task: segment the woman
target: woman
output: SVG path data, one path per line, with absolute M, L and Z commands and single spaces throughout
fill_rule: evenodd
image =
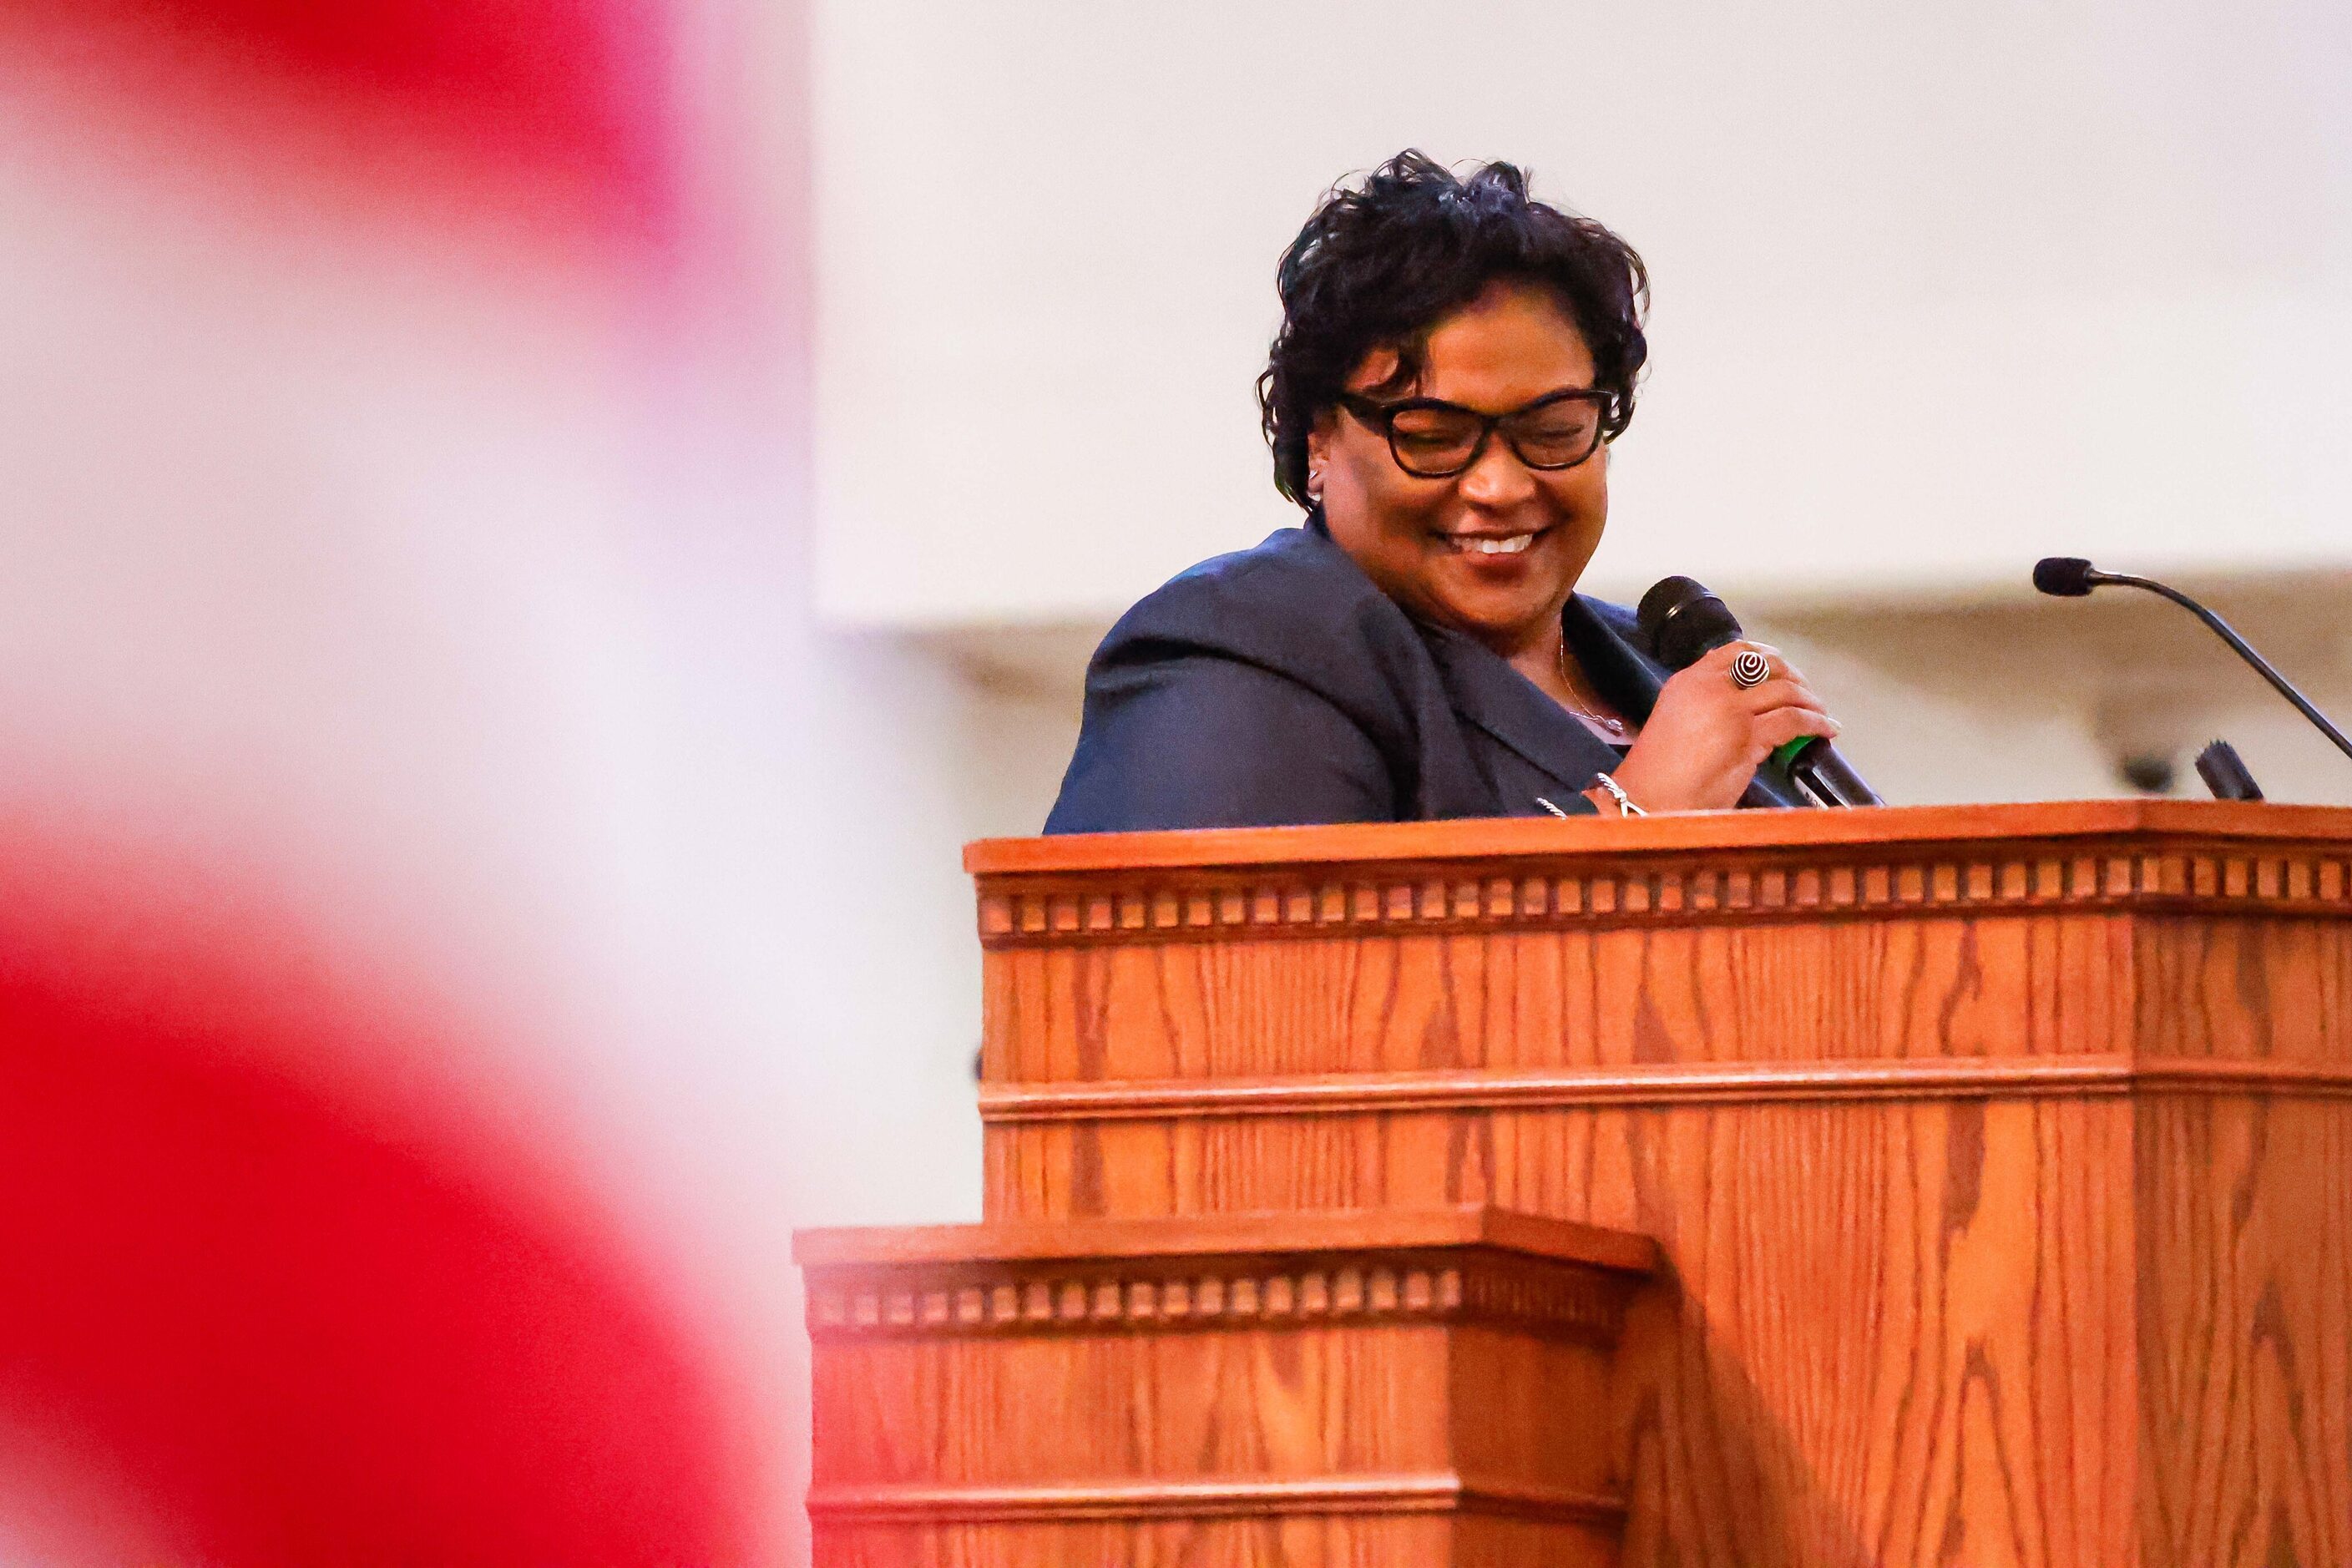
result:
M 1630 612 L 1573 592 L 1607 521 L 1608 445 L 1628 424 L 1646 346 L 1641 322 L 1647 279 L 1637 254 L 1605 227 L 1529 199 L 1519 170 L 1495 163 L 1462 180 L 1416 152 L 1403 153 L 1362 183 L 1328 196 L 1285 255 L 1277 277 L 1285 314 L 1258 390 L 1279 490 L 1307 510 L 1305 525 L 1189 570 L 1142 601 L 1114 627 L 1089 664 L 1083 730 L 1047 833 L 1521 815 L 1657 812 L 1797 803 L 1756 769 L 1782 742 L 1839 731 L 1801 677 L 1768 647 L 1735 643 L 1670 676 L 1638 645 Z M 1735 681 L 1732 662 L 1746 648 L 1770 661 L 1760 685 Z

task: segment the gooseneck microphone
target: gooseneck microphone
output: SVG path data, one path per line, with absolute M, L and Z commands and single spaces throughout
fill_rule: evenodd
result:
M 1723 601 L 1691 578 L 1672 575 L 1655 584 L 1643 596 L 1637 610 L 1639 632 L 1657 659 L 1670 669 L 1681 670 L 1717 647 L 1745 637 L 1740 624 Z M 1771 759 L 1806 796 L 1821 806 L 1879 805 L 1885 804 L 1825 737 L 1803 737 L 1776 749 Z
M 2087 559 L 2054 557 L 2040 560 L 2033 568 L 2032 582 L 2038 591 L 2054 596 L 2086 596 L 2098 585 L 2122 585 L 2151 592 L 2188 609 L 2230 646 L 2347 756 L 2352 756 L 2352 742 L 2317 708 L 2219 616 L 2185 594 L 2164 584 L 2139 576 L 2099 571 Z
M 2260 801 L 2265 798 L 2263 791 L 2231 744 L 2218 738 L 2208 744 L 2195 759 L 2195 768 L 2215 799 L 2242 801 Z

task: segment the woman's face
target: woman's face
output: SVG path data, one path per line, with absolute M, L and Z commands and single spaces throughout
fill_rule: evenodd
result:
M 1600 540 L 1607 512 L 1607 447 L 1572 468 L 1543 472 L 1527 468 L 1497 433 L 1466 470 L 1445 479 L 1417 478 L 1398 466 L 1381 430 L 1335 408 L 1309 437 L 1310 490 L 1318 480 L 1330 533 L 1383 591 L 1420 619 L 1465 632 L 1508 657 L 1547 636 Z M 1553 295 L 1538 287 L 1497 283 L 1430 332 L 1419 383 L 1407 390 L 1371 394 L 1397 367 L 1393 351 L 1376 351 L 1356 368 L 1348 390 L 1388 403 L 1407 396 L 1440 399 L 1487 414 L 1508 413 L 1556 391 L 1591 387 L 1594 364 L 1581 335 Z

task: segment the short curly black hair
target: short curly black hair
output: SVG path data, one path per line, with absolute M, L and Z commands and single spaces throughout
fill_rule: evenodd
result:
M 1602 432 L 1612 440 L 1625 428 L 1633 414 L 1634 382 L 1648 355 L 1643 319 L 1648 298 L 1647 270 L 1633 247 L 1597 222 L 1529 198 L 1524 172 L 1509 163 L 1487 163 L 1463 179 L 1417 150 L 1406 150 L 1364 178 L 1359 187 L 1330 190 L 1281 259 L 1276 282 L 1285 314 L 1257 385 L 1263 428 L 1274 457 L 1276 488 L 1286 498 L 1307 507 L 1307 437 L 1368 354 L 1380 347 L 1397 351 L 1401 363 L 1384 390 L 1402 390 L 1417 382 L 1427 333 L 1498 279 L 1523 279 L 1556 289 L 1580 331 L 1595 364 L 1595 385 L 1612 395 Z

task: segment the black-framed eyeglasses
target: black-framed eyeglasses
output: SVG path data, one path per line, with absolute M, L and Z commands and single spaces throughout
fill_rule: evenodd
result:
M 1491 416 L 1443 400 L 1418 398 L 1383 404 L 1350 392 L 1339 395 L 1339 405 L 1385 437 L 1396 464 L 1410 475 L 1433 479 L 1454 477 L 1475 465 L 1497 430 L 1522 464 L 1534 470 L 1553 471 L 1571 468 L 1589 459 L 1610 435 L 1616 397 L 1602 389 L 1574 389 L 1553 393 L 1515 410 Z

